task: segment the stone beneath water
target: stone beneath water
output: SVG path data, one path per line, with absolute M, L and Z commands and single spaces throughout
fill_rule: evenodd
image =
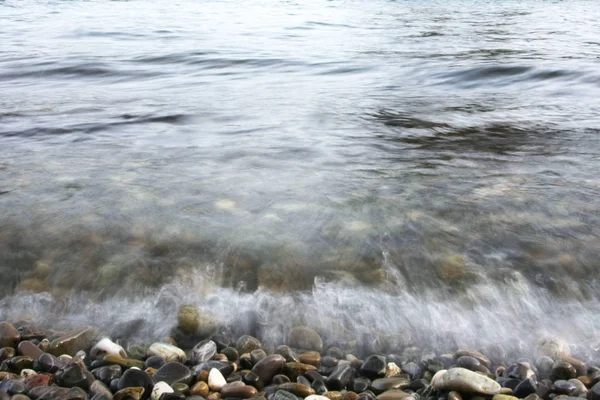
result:
M 108 338 L 105 337 L 95 344 L 90 351 L 90 356 L 93 358 L 101 358 L 108 354 L 119 355 L 125 358 L 127 357 L 127 354 L 123 348 Z
M 487 395 L 494 395 L 500 393 L 501 386 L 493 380 L 487 377 L 463 368 L 450 368 L 452 369 L 439 371 L 432 377 L 431 385 L 435 390 L 455 391 L 462 393 L 477 393 Z
M 216 343 L 211 340 L 206 340 L 199 343 L 191 350 L 190 355 L 190 360 L 194 365 L 202 363 L 207 361 L 211 359 L 217 352 L 217 347 Z
M 292 347 L 301 349 L 321 352 L 323 349 L 323 343 L 321 338 L 319 334 L 313 329 L 309 327 L 305 326 L 297 326 L 292 328 L 288 334 L 288 345 Z
M 91 346 L 92 342 L 98 333 L 98 331 L 95 327 L 88 326 L 69 333 L 58 338 L 52 341 L 50 347 L 49 352 L 56 356 L 67 354 L 73 356 L 80 350 L 86 350 Z
M 166 362 L 172 361 L 176 361 L 183 362 L 187 361 L 187 356 L 186 358 L 185 352 L 177 347 L 170 344 L 157 342 L 152 344 L 149 348 L 147 352 L 148 356 L 160 356 L 165 359 Z
M 216 331 L 220 325 L 215 315 L 207 312 L 201 312 L 197 307 L 187 305 L 180 308 L 178 314 L 178 323 L 177 327 L 184 333 L 190 335 L 197 335 L 207 337 Z
M 16 347 L 20 339 L 20 335 L 18 330 L 14 326 L 8 322 L 2 321 L 0 324 L 0 348 L 9 347 Z
M 570 347 L 568 342 L 561 338 L 557 337 L 543 338 L 536 342 L 535 352 L 537 357 L 547 356 L 556 360 L 571 356 L 571 352 Z
M 181 382 L 182 383 L 188 384 L 192 381 L 193 377 L 192 371 L 186 366 L 176 361 L 172 361 L 167 363 L 160 367 L 152 377 L 154 382 L 165 382 L 170 385 Z

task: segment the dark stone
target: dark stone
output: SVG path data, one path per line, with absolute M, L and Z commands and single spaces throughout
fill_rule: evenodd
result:
M 578 389 L 573 383 L 563 380 L 558 380 L 554 382 L 554 388 L 557 393 L 566 395 L 570 396 L 574 396 L 577 393 Z
M 295 381 L 299 375 L 304 375 L 307 371 L 316 370 L 317 368 L 311 365 L 293 362 L 287 362 L 284 367 L 284 374 L 288 376 L 290 380 Z
M 286 363 L 286 361 L 284 357 L 278 354 L 273 354 L 262 359 L 256 363 L 252 369 L 252 372 L 256 374 L 264 383 L 268 384 L 273 378 L 277 374 L 281 373 Z
M 74 387 L 74 388 L 69 389 L 67 393 L 59 399 L 62 400 L 88 400 L 88 396 L 86 392 L 82 389 L 78 387 Z
M 257 349 L 250 352 L 250 354 L 252 365 L 254 365 L 267 356 L 266 352 L 262 349 Z
M 563 380 L 567 380 L 572 379 L 576 377 L 576 370 L 570 363 L 563 361 L 557 361 L 554 365 L 550 374 L 550 381 Z
M 243 335 L 237 340 L 236 344 L 236 348 L 240 354 L 249 353 L 254 350 L 262 348 L 261 342 L 256 338 L 252 336 L 248 335 Z
M 29 341 L 24 341 L 20 342 L 17 348 L 17 352 L 21 355 L 30 357 L 34 359 L 38 359 L 44 352 L 36 345 L 33 343 Z
M 213 341 L 217 346 L 217 351 L 220 352 L 227 347 L 231 346 L 232 342 L 231 338 L 226 335 L 217 333 L 210 336 L 209 339 Z
M 538 383 L 535 394 L 539 396 L 541 398 L 545 400 L 548 400 L 553 391 L 553 388 L 551 382 L 550 383 L 542 382 L 538 382 Z
M 230 383 L 235 382 L 241 382 L 243 381 L 244 373 L 240 371 L 238 372 L 236 372 L 230 375 L 226 378 L 226 382 Z
M 317 379 L 312 382 L 311 387 L 315 392 L 316 394 L 320 395 L 324 395 L 328 391 L 325 383 L 323 379 Z
M 416 392 L 417 391 L 426 388 L 429 384 L 429 382 L 425 379 L 416 379 L 409 384 L 406 389 L 412 391 Z
M 94 377 L 102 382 L 106 385 L 109 386 L 112 380 L 120 378 L 122 374 L 122 370 L 121 366 L 117 365 L 108 365 L 92 370 L 91 372 Z
M 5 392 L 11 395 L 26 393 L 27 392 L 27 388 L 24 383 L 16 380 L 3 380 L 5 381 L 0 381 L 0 392 Z
M 211 340 L 205 340 L 195 345 L 190 354 L 190 362 L 195 365 L 198 364 L 203 363 L 211 359 L 217 352 L 217 347 L 216 343 Z
M 157 370 L 163 366 L 166 362 L 164 358 L 160 356 L 152 356 L 145 360 L 145 368 L 153 368 Z
M 309 327 L 305 326 L 298 326 L 293 328 L 292 328 L 288 334 L 288 345 L 294 348 L 307 350 L 311 350 L 321 352 L 323 349 L 323 343 L 321 338 L 319 334 L 313 329 Z
M 328 376 L 332 374 L 335 368 L 336 367 L 329 367 L 321 365 L 315 370 L 320 374 L 324 376 Z
M 393 377 L 387 378 L 382 378 L 372 381 L 371 386 L 372 390 L 377 394 L 393 389 L 405 389 L 410 383 L 410 379 L 405 376 L 397 376 Z
M 329 356 L 324 356 L 326 357 L 322 357 L 320 361 L 320 365 L 324 367 L 334 367 L 338 365 L 339 359 Z M 384 368 L 385 370 L 385 365 Z
M 186 396 L 182 393 L 163 393 L 159 398 L 159 400 L 185 400 L 186 398 Z
M 230 362 L 234 362 L 238 360 L 239 358 L 239 354 L 237 350 L 233 347 L 225 347 L 221 352 L 221 354 L 225 355 Z
M 285 375 L 281 374 L 276 374 L 272 379 L 272 383 L 276 385 L 279 385 L 284 383 L 291 382 L 290 378 Z
M 293 394 L 287 391 L 283 390 L 277 390 L 273 395 L 270 400 L 299 400 L 299 398 Z
M 497 377 L 497 381 L 502 387 L 509 388 L 514 391 L 516 388 L 522 381 L 518 379 L 514 378 L 499 377 L 498 379 Z
M 351 381 L 349 385 L 349 389 L 357 393 L 360 393 L 366 390 L 370 387 L 371 381 L 366 378 L 356 378 Z
M 5 347 L 0 349 L 0 362 L 2 362 L 15 356 L 16 352 L 14 348 L 10 347 Z
M 551 373 L 554 366 L 554 361 L 551 357 L 543 356 L 536 360 L 537 376 L 538 379 L 545 379 L 549 378 Z
M 53 387 L 40 387 L 34 388 L 29 391 L 29 396 L 34 400 L 52 400 L 59 399 L 68 393 L 68 389 L 59 387 L 51 386 Z
M 357 399 L 358 400 L 372 400 L 376 399 L 376 397 L 374 393 L 370 391 L 365 391 L 361 393 L 360 393 Z
M 34 368 L 43 372 L 54 373 L 60 369 L 66 364 L 53 355 L 45 353 L 38 358 L 36 364 Z
M 193 378 L 193 374 L 191 370 L 187 367 L 179 362 L 174 361 L 165 364 L 154 374 L 152 378 L 155 383 L 163 381 L 170 385 L 177 382 L 181 382 L 189 385 Z
M 147 398 L 150 396 L 152 389 L 154 385 L 153 379 L 145 372 L 141 370 L 137 369 L 127 369 L 123 374 L 119 380 L 117 384 L 117 389 L 122 390 L 128 388 L 139 387 L 144 388 L 143 398 Z
M 252 369 L 253 365 L 251 357 L 249 353 L 245 353 L 240 356 L 238 360 L 238 363 L 242 369 Z
M 315 370 L 309 370 L 304 373 L 304 376 L 310 380 L 310 381 L 321 380 L 325 381 L 325 378 Z
M 348 364 L 343 364 L 337 366 L 331 373 L 328 377 L 326 381 L 326 385 L 329 390 L 340 390 L 344 389 L 352 377 L 353 373 L 352 368 Z
M 224 377 L 228 376 L 234 371 L 234 367 L 232 363 L 225 361 L 210 360 L 204 363 L 194 366 L 193 372 L 197 373 L 204 370 L 209 371 L 214 368 L 220 371 Z
M 34 363 L 34 359 L 30 357 L 26 356 L 16 356 L 4 361 L 2 365 L 5 365 L 6 370 L 16 373 L 20 373 L 24 369 L 31 369 Z
M 304 398 L 310 395 L 315 394 L 315 392 L 310 386 L 292 382 L 288 383 L 285 383 L 279 386 L 279 389 L 287 391 L 301 398 Z
M 529 395 L 536 392 L 537 388 L 537 382 L 533 378 L 529 378 L 520 382 L 516 387 L 512 388 L 514 396 L 520 398 L 524 398 Z M 516 381 L 513 379 L 509 381 Z M 503 386 L 504 387 L 511 387 L 509 386 Z
M 101 395 L 107 398 L 112 399 L 112 394 L 111 392 L 106 385 L 99 380 L 95 380 L 90 386 L 90 392 L 93 396 L 100 395 Z
M 264 387 L 264 381 L 260 379 L 260 378 L 256 373 L 252 372 L 247 372 L 243 377 L 243 382 L 260 390 Z
M 456 361 L 457 366 L 460 367 L 468 369 L 472 371 L 476 371 L 477 369 L 481 364 L 479 360 L 473 357 L 464 355 L 458 358 Z
M 280 345 L 282 346 L 278 346 L 275 350 L 275 354 L 279 354 L 285 358 L 286 362 L 294 362 L 298 363 L 300 362 L 299 357 L 295 352 L 295 351 L 288 346 L 286 345 Z
M 588 390 L 587 397 L 588 400 L 600 400 L 600 382 L 598 383 L 596 383 L 593 387 Z
M 86 391 L 89 389 L 94 380 L 93 375 L 88 371 L 76 363 L 69 363 L 56 372 L 55 379 L 59 386 L 69 388 L 78 387 Z
M 413 362 L 409 362 L 402 365 L 401 366 L 402 372 L 406 373 L 407 374 L 412 378 L 410 379 L 417 379 L 421 377 L 422 375 L 423 369 L 417 364 Z
M 344 358 L 346 354 L 343 350 L 338 347 L 333 346 L 333 347 L 328 348 L 323 355 L 328 356 L 337 359 L 342 359 Z
M 2 391 L 0 391 L 0 400 L 11 400 L 11 396 L 7 393 Z
M 303 376 L 298 376 L 296 381 L 297 383 L 305 385 L 310 386 L 311 384 L 310 380 Z

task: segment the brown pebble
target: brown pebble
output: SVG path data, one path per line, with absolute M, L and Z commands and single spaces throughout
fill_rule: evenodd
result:
M 15 356 L 16 353 L 14 348 L 10 347 L 5 347 L 0 349 L 0 362 L 4 361 L 11 358 Z
M 287 362 L 284 367 L 284 374 L 289 377 L 291 381 L 296 381 L 297 377 L 303 375 L 308 371 L 317 369 L 317 367 L 308 364 L 293 362 Z
M 207 370 L 203 370 L 198 374 L 197 379 L 199 381 L 208 382 L 209 371 Z
M 190 395 L 198 395 L 203 397 L 207 397 L 209 393 L 209 388 L 207 383 L 203 381 L 199 381 L 194 384 L 190 389 Z
M 20 340 L 20 335 L 17 329 L 13 325 L 3 320 L 0 324 L 0 348 L 7 347 L 16 347 L 16 346 Z
M 223 361 L 228 361 L 228 359 L 226 355 L 222 354 L 215 354 L 212 359 L 214 360 Z
M 309 351 L 311 352 L 306 352 L 299 355 L 300 362 L 306 364 L 312 365 L 316 367 L 318 367 L 320 363 L 321 357 L 320 353 L 315 351 Z
M 284 390 L 294 394 L 299 397 L 304 398 L 315 393 L 314 389 L 307 385 L 293 382 L 290 382 L 279 385 L 278 389 Z
M 172 345 L 176 347 L 178 347 L 177 343 L 173 338 L 169 337 L 166 337 L 162 339 L 161 342 L 166 343 Z
M 141 400 L 144 392 L 144 387 L 129 387 L 124 389 L 120 390 L 114 395 L 113 400 Z
M 348 391 L 342 394 L 342 400 L 355 400 L 358 398 L 358 394 L 352 391 Z
M 212 392 L 214 393 L 210 393 L 206 398 L 208 400 L 220 400 L 221 398 L 221 397 L 220 393 L 216 392 Z
M 455 391 L 450 391 L 448 395 L 448 400 L 463 400 L 463 399 L 460 393 Z
M 144 370 L 144 372 L 145 372 L 149 375 L 151 376 L 155 374 L 157 371 L 157 369 L 150 367 L 149 367 Z
M 15 380 L 19 378 L 19 375 L 9 372 L 4 371 L 0 371 L 0 381 L 7 380 Z
M 248 398 L 255 397 L 258 393 L 257 389 L 251 386 L 244 385 L 226 386 L 221 389 L 221 395 L 223 398 L 232 397 L 247 399 Z
M 29 341 L 22 341 L 18 344 L 17 348 L 17 352 L 21 355 L 31 357 L 34 359 L 38 359 L 37 358 L 44 353 L 40 348 L 33 343 Z
M 582 376 L 577 377 L 577 379 L 583 383 L 587 388 L 591 388 L 589 387 L 593 386 L 593 379 L 590 377 L 586 375 Z
M 586 364 L 582 361 L 579 360 L 572 357 L 563 357 L 563 361 L 565 361 L 572 365 L 575 369 L 577 374 L 577 376 L 585 375 L 587 372 L 587 368 Z
M 31 389 L 35 387 L 45 386 L 49 386 L 50 385 L 52 380 L 52 376 L 45 374 L 36 374 L 31 376 L 30 376 L 25 379 L 24 382 L 28 389 Z
M 324 394 L 328 399 L 333 400 L 342 400 L 342 396 L 341 392 L 337 391 L 329 391 Z

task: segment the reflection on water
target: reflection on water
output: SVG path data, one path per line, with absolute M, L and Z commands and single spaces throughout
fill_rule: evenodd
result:
M 0 317 L 70 324 L 95 322 L 114 330 L 140 318 L 146 321 L 132 337 L 142 340 L 169 334 L 179 305 L 192 303 L 238 323 L 255 314 L 258 335 L 275 344 L 292 324 L 308 323 L 333 340 L 403 332 L 409 343 L 443 348 L 458 340 L 483 345 L 492 341 L 518 347 L 544 333 L 560 333 L 575 342 L 592 342 L 598 323 L 597 275 L 600 252 L 600 175 L 598 46 L 595 39 L 600 7 L 581 0 L 558 4 L 413 1 L 281 3 L 253 0 L 233 9 L 226 3 L 111 1 L 2 2 L 0 77 L 0 254 L 1 290 Z

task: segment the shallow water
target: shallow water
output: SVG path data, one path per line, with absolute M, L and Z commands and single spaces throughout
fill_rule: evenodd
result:
M 262 339 L 276 344 L 290 326 L 301 322 L 317 327 L 328 338 L 371 338 L 373 333 L 405 335 L 410 343 L 441 348 L 464 342 L 479 346 L 494 342 L 519 349 L 544 334 L 560 334 L 575 343 L 595 344 L 600 322 L 597 276 L 600 256 L 600 29 L 600 4 L 582 0 L 547 2 L 525 1 L 250 1 L 234 4 L 223 1 L 4 1 L 0 1 L 0 265 L 2 271 L 0 318 L 31 318 L 55 324 L 97 323 L 108 328 L 143 317 L 147 322 L 130 335 L 145 340 L 166 335 L 175 322 L 178 305 L 195 304 L 219 314 L 224 321 L 245 321 L 248 312 L 257 313 Z

